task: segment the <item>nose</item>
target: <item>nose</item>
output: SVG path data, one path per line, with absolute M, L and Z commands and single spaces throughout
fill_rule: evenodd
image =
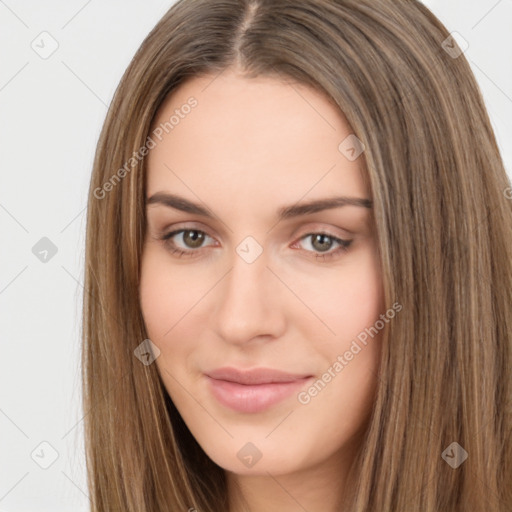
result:
M 268 340 L 280 337 L 285 329 L 286 319 L 284 303 L 283 285 L 267 266 L 268 262 L 264 252 L 251 264 L 235 253 L 232 260 L 232 267 L 219 285 L 216 298 L 218 306 L 214 315 L 215 328 L 219 337 L 228 343 L 242 345 L 252 342 Z

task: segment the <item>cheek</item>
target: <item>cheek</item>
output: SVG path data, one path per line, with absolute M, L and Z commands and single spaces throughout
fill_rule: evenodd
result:
M 188 395 L 182 396 L 182 389 L 178 383 L 188 381 L 197 369 L 194 356 L 201 352 L 203 336 L 209 317 L 206 303 L 208 294 L 218 279 L 205 265 L 203 269 L 196 267 L 192 272 L 187 264 L 182 265 L 171 262 L 168 253 L 155 246 L 148 246 L 143 254 L 141 265 L 140 296 L 140 304 L 148 337 L 160 349 L 160 355 L 155 362 L 166 387 L 176 404 L 186 403 Z
M 168 255 L 155 247 L 150 247 L 144 252 L 141 266 L 140 303 L 149 338 L 158 343 L 171 338 L 175 332 L 185 325 L 191 308 L 204 296 L 209 287 L 201 277 L 191 279 L 190 274 L 169 263 Z
M 175 321 L 175 316 L 177 312 L 178 303 L 176 294 L 169 293 L 168 280 L 165 266 L 159 263 L 158 259 L 148 254 L 143 260 L 141 272 L 140 293 L 140 302 L 148 336 L 157 343 L 172 326 Z
M 310 434 L 314 435 L 318 425 L 322 425 L 322 436 L 332 441 L 319 444 L 315 449 L 327 455 L 333 444 L 341 446 L 352 436 L 357 434 L 367 420 L 375 398 L 380 357 L 382 330 L 374 330 L 381 314 L 385 313 L 381 277 L 377 260 L 372 252 L 362 254 L 350 265 L 330 279 L 323 280 L 323 292 L 316 296 L 312 307 L 336 335 L 325 335 L 316 345 L 316 351 L 322 355 L 324 366 L 318 380 L 301 395 L 301 402 L 313 421 L 307 428 L 311 429 Z M 308 336 L 313 339 L 313 333 L 309 332 Z
M 326 339 L 333 339 L 332 343 L 337 343 L 338 349 L 342 348 L 343 342 L 353 339 L 366 328 L 372 326 L 384 311 L 384 303 L 382 283 L 379 268 L 379 263 L 374 251 L 360 251 L 343 266 L 320 277 L 314 276 L 303 282 L 303 288 L 299 291 L 306 300 L 312 311 L 323 321 L 337 341 L 327 335 Z M 318 330 L 318 323 L 314 326 Z
M 185 368 L 184 362 L 187 358 L 187 354 L 194 350 L 194 337 L 192 332 L 187 332 L 187 312 L 196 301 L 195 292 L 183 273 L 171 268 L 165 254 L 150 246 L 143 254 L 141 269 L 140 292 L 140 304 L 148 338 L 159 348 L 160 353 L 155 362 L 160 375 L 169 394 L 174 397 L 179 396 L 179 388 L 176 383 L 183 381 Z

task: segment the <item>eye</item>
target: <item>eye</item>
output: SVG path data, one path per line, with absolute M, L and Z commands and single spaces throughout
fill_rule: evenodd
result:
M 299 241 L 310 239 L 309 246 L 313 248 L 313 252 L 320 251 L 320 253 L 314 254 L 314 258 L 326 260 L 333 257 L 338 256 L 347 251 L 353 240 L 345 240 L 325 232 L 319 232 L 317 233 L 310 233 L 301 237 Z M 339 246 L 334 251 L 328 251 L 335 245 Z M 307 252 L 312 252 L 311 250 L 307 250 Z M 297 245 L 297 241 L 294 245 Z
M 179 257 L 186 256 L 192 256 L 192 253 L 200 252 L 196 249 L 200 249 L 203 243 L 206 239 L 211 237 L 201 230 L 193 229 L 182 229 L 180 230 L 176 230 L 166 234 L 161 238 L 169 248 L 171 252 Z M 182 246 L 177 245 L 173 238 L 178 236 L 176 235 L 180 235 Z
M 203 231 L 195 229 L 181 229 L 164 234 L 161 238 L 172 253 L 178 257 L 189 256 L 194 258 L 195 253 L 199 253 L 206 239 L 214 240 Z M 305 249 L 305 252 L 312 253 L 315 258 L 325 260 L 339 255 L 347 251 L 353 240 L 345 240 L 325 232 L 308 233 L 302 237 L 291 247 L 295 247 L 301 240 L 312 239 L 308 245 L 313 249 Z M 339 246 L 334 250 L 329 250 L 334 246 Z M 175 238 L 181 240 L 178 244 L 174 239 Z

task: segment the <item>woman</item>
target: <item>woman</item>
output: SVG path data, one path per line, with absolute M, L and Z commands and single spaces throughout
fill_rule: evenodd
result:
M 288 511 L 504 511 L 512 509 L 511 446 L 512 216 L 508 181 L 479 89 L 463 54 L 445 28 L 420 2 L 218 0 L 178 1 L 144 40 L 117 89 L 99 140 L 90 189 L 87 230 L 83 363 L 87 458 L 92 510 Z

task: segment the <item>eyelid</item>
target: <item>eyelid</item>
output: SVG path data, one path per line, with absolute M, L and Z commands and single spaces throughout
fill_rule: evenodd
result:
M 295 246 L 303 240 L 315 235 L 323 235 L 332 239 L 333 243 L 338 245 L 334 249 L 330 248 L 326 251 L 322 252 L 318 252 L 313 250 L 299 249 L 299 252 L 307 254 L 306 258 L 313 259 L 319 261 L 326 262 L 332 259 L 339 259 L 344 253 L 348 251 L 353 241 L 353 238 L 348 239 L 339 237 L 328 230 L 320 228 L 316 229 L 313 228 L 294 239 L 291 247 Z M 168 250 L 178 258 L 192 258 L 201 257 L 201 255 L 208 246 L 202 246 L 198 248 L 181 248 L 176 243 L 171 240 L 173 237 L 188 231 L 196 231 L 213 240 L 216 240 L 204 230 L 189 226 L 187 227 L 178 227 L 157 237 L 167 246 Z
M 317 222 L 315 223 L 308 223 L 307 229 L 302 226 L 291 234 L 289 236 L 294 238 L 294 244 L 308 235 L 319 234 L 324 234 L 333 238 L 337 238 L 346 241 L 353 238 L 356 234 L 352 231 L 332 226 L 326 227 L 326 223 Z M 217 239 L 209 233 L 209 228 L 200 222 L 186 223 L 178 223 L 162 228 L 160 238 L 167 237 L 172 233 L 176 234 L 181 231 L 196 230 L 201 232 L 213 239 Z
M 351 231 L 330 225 L 324 222 L 315 222 L 311 223 L 307 223 L 307 229 L 302 226 L 297 230 L 298 234 L 292 236 L 295 238 L 301 238 L 309 234 L 314 234 L 323 233 L 329 236 L 342 239 L 353 238 L 355 235 L 355 233 Z

